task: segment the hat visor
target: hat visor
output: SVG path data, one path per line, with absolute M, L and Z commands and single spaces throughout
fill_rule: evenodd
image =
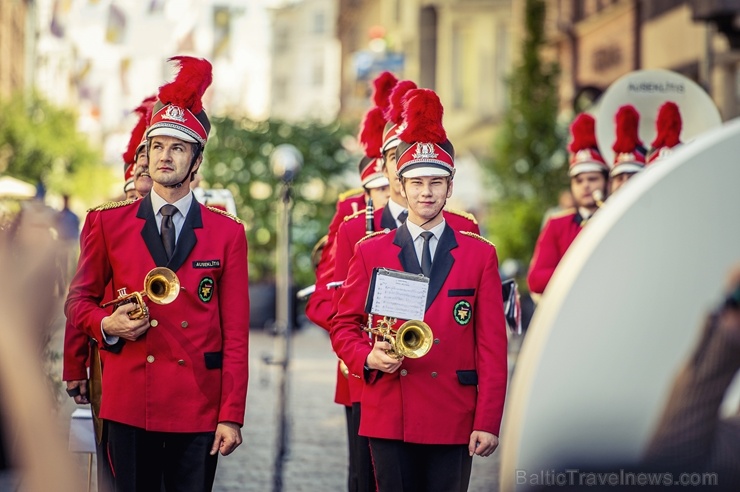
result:
M 406 178 L 422 177 L 443 176 L 450 176 L 452 175 L 450 171 L 441 167 L 435 166 L 423 166 L 414 167 L 410 169 L 399 172 L 399 176 Z
M 151 139 L 151 137 L 158 136 L 167 136 L 177 138 L 184 141 L 192 143 L 200 143 L 191 136 L 186 133 L 175 128 L 169 127 L 159 127 L 151 130 L 147 135 L 147 140 Z
M 627 162 L 615 165 L 610 172 L 610 176 L 613 177 L 626 173 L 636 173 L 644 169 L 644 166 L 640 164 Z
M 387 151 L 397 147 L 400 143 L 400 139 L 399 138 L 394 136 L 389 139 L 385 142 L 384 142 L 382 146 L 381 151 L 383 153 L 387 152 Z
M 363 185 L 365 189 L 372 189 L 384 187 L 389 185 L 389 180 L 384 176 L 380 176 L 382 177 L 373 178 Z
M 605 165 L 594 161 L 590 162 L 584 162 L 576 164 L 571 167 L 569 171 L 569 176 L 574 177 L 581 173 L 590 172 L 607 172 L 608 170 Z

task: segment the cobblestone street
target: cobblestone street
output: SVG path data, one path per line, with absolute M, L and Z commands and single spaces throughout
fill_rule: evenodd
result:
M 284 461 L 282 491 L 287 492 L 305 492 L 345 491 L 347 472 L 347 445 L 344 409 L 333 402 L 335 367 L 336 360 L 326 333 L 315 325 L 309 325 L 294 333 L 289 382 L 288 452 Z M 218 492 L 253 491 L 266 492 L 274 490 L 275 462 L 278 448 L 279 422 L 279 393 L 282 369 L 281 365 L 269 365 L 263 360 L 280 355 L 283 341 L 263 331 L 253 330 L 250 339 L 250 377 L 245 424 L 243 431 L 244 443 L 230 457 L 220 457 L 214 489 Z M 488 459 L 475 458 L 469 492 L 489 492 L 497 490 L 499 457 L 498 451 Z M 68 419 L 75 406 L 67 402 L 64 407 L 63 417 Z M 87 457 L 79 456 L 81 472 L 87 473 Z

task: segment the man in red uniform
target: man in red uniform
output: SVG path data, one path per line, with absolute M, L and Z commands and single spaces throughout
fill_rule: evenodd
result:
M 108 422 L 110 455 L 117 491 L 158 490 L 163 482 L 165 490 L 211 490 L 219 452 L 228 456 L 242 441 L 240 428 L 243 423 L 248 376 L 248 344 L 249 306 L 247 282 L 247 244 L 243 225 L 229 214 L 199 205 L 188 186 L 200 166 L 210 126 L 200 99 L 211 80 L 211 65 L 207 61 L 188 57 L 175 57 L 181 69 L 173 82 L 162 86 L 147 134 L 150 173 L 154 184 L 150 195 L 138 201 L 109 204 L 99 207 L 91 219 L 89 234 L 64 308 L 69 320 L 94 338 L 101 348 L 112 350 L 105 357 L 101 416 Z M 127 302 L 110 311 L 99 307 L 109 281 L 115 289 L 140 290 L 146 276 L 155 266 L 168 268 L 175 272 L 180 284 L 171 303 L 159 305 L 145 298 L 148 309 L 140 320 L 128 318 L 135 306 Z
M 541 231 L 536 244 L 527 279 L 530 291 L 537 294 L 543 293 L 561 259 L 585 223 L 598 208 L 605 196 L 609 169 L 598 149 L 595 134 L 595 123 L 592 116 L 582 112 L 571 125 L 572 141 L 569 148 L 571 152 L 569 173 L 570 179 L 570 187 L 576 207 L 549 218 Z M 601 198 L 595 195 L 601 194 Z
M 364 378 L 366 383 L 362 393 L 360 435 L 369 438 L 379 491 L 394 490 L 467 491 L 473 455 L 489 456 L 497 446 L 507 380 L 507 343 L 497 257 L 494 246 L 476 234 L 456 231 L 448 224 L 442 210 L 451 193 L 454 170 L 454 151 L 441 125 L 441 105 L 436 95 L 430 90 L 414 90 L 407 95 L 408 111 L 425 115 L 410 122 L 400 136 L 398 175 L 403 196 L 409 204 L 408 219 L 397 229 L 381 231 L 358 243 L 340 294 L 338 309 L 331 331 L 332 344 L 337 353 L 346 363 L 352 376 Z M 422 358 L 396 360 L 385 353 L 391 344 L 381 341 L 371 342 L 359 327 L 367 323 L 365 304 L 373 271 L 377 267 L 427 275 L 430 280 L 424 318 L 431 328 L 434 338 L 431 350 Z
M 610 178 L 609 182 L 610 194 L 614 193 L 630 179 L 645 168 L 646 151 L 639 137 L 638 131 L 639 125 L 639 114 L 633 105 L 623 105 L 618 109 L 615 119 L 616 139 L 612 147 L 615 153 L 614 163 L 609 174 Z

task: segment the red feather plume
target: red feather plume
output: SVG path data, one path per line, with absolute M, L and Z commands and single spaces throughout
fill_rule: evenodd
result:
M 139 119 L 132 131 L 126 152 L 122 154 L 123 160 L 125 164 L 133 163 L 136 158 L 136 150 L 143 138 L 147 127 L 151 118 L 152 110 L 154 104 L 156 100 L 156 96 L 150 96 L 143 100 L 140 106 L 139 106 L 132 111 L 139 114 Z
M 639 114 L 633 105 L 622 105 L 619 109 L 616 115 L 616 140 L 612 148 L 617 153 L 625 153 L 634 152 L 637 147 L 643 145 L 638 135 L 639 119 Z
M 158 98 L 165 105 L 169 103 L 180 107 L 189 109 L 194 115 L 201 112 L 203 108 L 201 98 L 212 81 L 212 64 L 206 60 L 187 56 L 177 56 L 168 59 L 179 64 L 179 70 L 173 81 L 160 87 Z
M 570 144 L 569 149 L 573 154 L 585 149 L 598 148 L 595 132 L 595 119 L 590 114 L 584 113 L 580 113 L 575 119 L 571 125 L 570 129 L 573 140 Z
M 374 102 L 375 106 L 381 107 L 385 111 L 389 104 L 389 98 L 392 90 L 399 80 L 390 72 L 386 71 L 377 76 L 373 83 L 374 88 L 372 98 Z
M 383 132 L 385 121 L 381 107 L 373 107 L 366 113 L 361 125 L 359 139 L 365 151 L 365 156 L 373 158 L 378 158 L 382 156 L 381 151 Z
M 674 102 L 668 101 L 660 107 L 656 123 L 657 134 L 655 139 L 651 144 L 653 148 L 665 147 L 672 148 L 680 143 L 680 135 L 682 128 L 682 119 L 678 107 Z
M 405 96 L 403 119 L 407 126 L 399 135 L 400 139 L 407 143 L 427 142 L 432 143 L 441 143 L 447 140 L 446 132 L 442 124 L 443 112 L 443 107 L 439 98 L 435 92 L 429 89 L 412 89 Z
M 403 114 L 403 104 L 407 93 L 412 90 L 418 88 L 416 84 L 410 80 L 401 80 L 393 88 L 390 94 L 388 107 L 384 111 L 385 120 L 394 124 L 398 124 L 402 122 Z

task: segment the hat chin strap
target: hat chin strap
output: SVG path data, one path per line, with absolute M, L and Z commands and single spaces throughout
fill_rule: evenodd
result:
M 177 189 L 181 188 L 185 181 L 189 179 L 193 179 L 196 172 L 193 172 L 193 168 L 199 155 L 200 155 L 202 151 L 200 149 L 194 156 L 192 160 L 188 171 L 183 179 L 179 182 L 173 185 L 162 185 L 166 188 L 171 189 Z

